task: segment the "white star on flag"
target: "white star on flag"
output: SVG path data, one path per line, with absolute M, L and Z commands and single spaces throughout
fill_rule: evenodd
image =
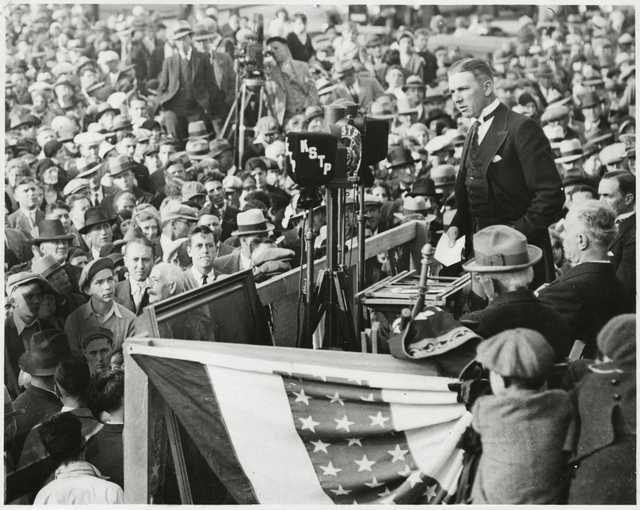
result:
M 371 466 L 372 466 L 377 462 L 373 461 L 370 461 L 365 454 L 362 458 L 361 460 L 354 460 L 355 463 L 359 466 L 358 468 L 358 472 L 367 471 L 371 472 L 372 471 Z
M 416 487 L 414 486 L 422 482 L 422 479 L 420 471 L 413 471 L 407 479 L 411 485 L 411 488 Z
M 309 404 L 309 400 L 312 398 L 305 394 L 303 387 L 299 392 L 293 392 L 293 394 L 297 396 L 296 397 L 295 402 L 301 402 L 308 406 Z
M 310 443 L 314 445 L 314 449 L 313 453 L 315 453 L 321 451 L 328 454 L 327 448 L 332 444 L 328 443 L 325 443 L 321 440 L 317 440 L 319 441 L 310 441 L 312 442 Z
M 339 484 L 337 489 L 331 489 L 330 491 L 334 493 L 334 494 L 338 496 L 341 495 L 346 495 L 350 494 L 351 490 L 347 490 L 345 489 L 340 485 Z
M 371 482 L 365 482 L 364 485 L 371 488 L 376 488 L 381 486 L 384 485 L 383 483 L 379 482 L 375 476 L 374 476 Z
M 338 392 L 336 392 L 333 396 L 331 395 L 326 395 L 326 397 L 330 399 L 330 403 L 337 403 L 341 405 L 342 406 L 344 406 L 344 403 L 340 396 Z
M 404 468 L 403 470 L 398 472 L 398 474 L 402 476 L 407 477 L 411 474 L 412 471 L 407 464 Z
M 433 485 L 428 485 L 424 495 L 427 496 L 428 500 L 429 501 L 435 497 L 436 495 L 436 486 L 435 484 Z
M 332 463 L 332 461 L 331 460 L 327 466 L 320 466 L 320 470 L 321 468 L 324 476 L 337 476 L 338 471 L 339 472 L 343 470 L 342 469 L 334 467 Z
M 319 425 L 319 422 L 315 422 L 312 417 L 313 416 L 310 416 L 306 418 L 298 418 L 302 423 L 302 430 L 306 430 L 305 429 L 309 430 L 313 433 L 315 433 L 315 426 Z
M 374 400 L 374 395 L 373 393 L 369 393 L 366 397 L 361 396 L 360 399 L 360 400 L 368 402 L 373 402 Z
M 399 461 L 404 462 L 404 458 L 408 452 L 408 450 L 401 449 L 399 444 L 396 444 L 396 446 L 394 450 L 388 450 L 387 453 L 389 453 L 393 458 L 392 462 L 394 462 Z
M 368 416 L 371 420 L 371 427 L 378 425 L 382 427 L 383 429 L 385 426 L 385 421 L 389 420 L 391 418 L 385 417 L 384 417 L 380 411 L 374 416 Z
M 358 446 L 362 447 L 361 439 L 359 438 L 349 438 L 348 441 L 348 446 L 358 445 Z
M 391 493 L 388 487 L 385 487 L 385 489 L 382 493 L 378 493 L 378 496 L 383 497 L 389 496 Z
M 350 432 L 350 426 L 356 423 L 354 422 L 349 421 L 347 416 L 345 415 L 342 419 L 338 420 L 339 419 L 335 419 L 333 420 L 337 423 L 336 428 L 336 430 L 344 429 L 346 432 Z

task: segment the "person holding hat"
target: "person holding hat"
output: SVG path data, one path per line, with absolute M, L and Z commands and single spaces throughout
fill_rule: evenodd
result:
M 615 215 L 609 207 L 596 200 L 586 200 L 572 206 L 565 219 L 563 243 L 564 253 L 571 267 L 547 286 L 538 290 L 538 297 L 541 302 L 557 310 L 567 322 L 571 339 L 578 339 L 585 343 L 584 356 L 591 357 L 595 355 L 597 333 L 610 318 L 624 311 L 624 292 L 620 282 L 616 278 L 615 266 L 609 261 L 607 253 L 615 234 Z
M 134 330 L 135 315 L 115 300 L 115 283 L 114 276 L 115 266 L 112 259 L 105 257 L 92 260 L 83 268 L 80 281 L 80 290 L 89 297 L 88 302 L 80 306 L 66 318 L 64 330 L 68 338 L 70 350 L 75 354 L 82 355 L 81 341 L 86 332 L 93 328 L 100 327 L 106 328 L 113 332 L 113 338 L 114 350 L 119 349 L 127 337 L 133 336 Z
M 571 436 L 573 453 L 570 463 L 572 477 L 567 503 L 571 505 L 636 505 L 636 314 L 624 314 L 613 318 L 602 328 L 597 337 L 598 355 L 596 360 L 579 360 L 569 366 L 579 415 L 579 433 Z
M 479 397 L 474 403 L 472 429 L 480 435 L 482 450 L 471 494 L 472 504 L 564 504 L 569 481 L 566 467 L 566 454 L 563 449 L 567 433 L 574 418 L 574 411 L 567 391 L 556 389 L 546 389 L 545 382 L 554 364 L 555 355 L 547 340 L 537 331 L 525 328 L 507 329 L 478 344 L 476 360 L 489 372 L 489 380 L 493 394 Z M 535 422 L 536 434 L 531 434 L 530 425 Z
M 333 92 L 335 99 L 347 99 L 353 101 L 358 107 L 361 112 L 367 112 L 374 101 L 385 92 L 377 80 L 373 78 L 366 77 L 356 73 L 353 62 L 349 61 L 337 62 L 334 69 L 334 73 L 339 83 L 336 87 Z
M 205 121 L 211 116 L 215 116 L 217 112 L 213 111 L 215 83 L 214 71 L 207 55 L 198 51 L 193 47 L 192 40 L 193 32 L 187 21 L 179 20 L 171 39 L 176 49 L 172 55 L 165 59 L 159 79 L 159 94 L 157 100 L 157 104 L 164 109 L 164 119 L 169 135 L 176 140 L 180 147 L 183 147 L 187 137 L 187 127 L 190 120 L 199 119 Z
M 188 206 L 173 202 L 160 211 L 162 232 L 160 236 L 160 243 L 163 254 L 167 251 L 172 241 L 187 237 L 191 229 L 198 222 L 197 210 Z
M 117 220 L 113 217 L 107 217 L 103 210 L 100 208 L 93 207 L 86 210 L 84 214 L 84 222 L 82 227 L 78 230 L 83 239 L 90 251 L 91 256 L 95 259 L 99 258 L 100 249 L 107 244 L 112 242 L 113 238 L 113 226 Z
M 541 128 L 534 120 L 509 110 L 495 98 L 493 83 L 493 72 L 485 60 L 469 58 L 457 61 L 449 70 L 449 84 L 455 106 L 471 123 L 457 179 L 456 194 L 457 211 L 447 232 L 452 245 L 460 235 L 466 235 L 466 254 L 472 254 L 472 235 L 486 226 L 504 224 L 513 225 L 535 245 L 541 247 L 544 257 L 536 268 L 535 283 L 550 281 L 554 276 L 552 251 L 548 231 L 548 226 L 559 219 L 564 201 L 560 177 L 555 166 L 549 143 Z

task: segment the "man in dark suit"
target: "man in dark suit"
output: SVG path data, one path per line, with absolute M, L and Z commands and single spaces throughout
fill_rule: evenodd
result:
M 596 200 L 589 200 L 573 205 L 565 219 L 563 244 L 565 256 L 573 266 L 549 285 L 539 290 L 539 300 L 560 312 L 569 325 L 571 338 L 582 340 L 586 345 L 583 355 L 588 358 L 593 358 L 597 354 L 596 338 L 599 331 L 610 319 L 623 312 L 622 288 L 615 276 L 615 268 L 608 259 L 607 254 L 608 247 L 615 234 L 615 217 L 610 208 Z
M 125 248 L 125 265 L 128 271 L 128 275 L 127 279 L 116 284 L 115 289 L 115 300 L 122 305 L 137 315 L 141 314 L 144 307 L 149 304 L 148 283 L 148 278 L 153 266 L 153 247 L 149 241 L 144 238 L 134 238 L 128 242 Z
M 189 121 L 202 120 L 209 123 L 212 113 L 212 106 L 215 92 L 217 88 L 211 64 L 208 56 L 195 50 L 192 45 L 191 37 L 193 33 L 187 21 L 179 21 L 171 39 L 177 49 L 174 54 L 165 59 L 159 79 L 159 90 L 158 105 L 165 109 L 164 116 L 168 132 L 182 147 L 187 137 L 187 129 Z
M 616 215 L 616 222 L 617 232 L 609 247 L 609 252 L 615 271 L 617 279 L 621 282 L 625 292 L 627 311 L 635 311 L 636 275 L 636 227 L 635 204 L 635 175 L 625 171 L 616 171 L 605 174 L 599 184 L 599 190 L 600 199 L 612 207 Z
M 463 149 L 456 187 L 457 212 L 447 233 L 452 243 L 461 235 L 466 235 L 467 257 L 472 253 L 472 234 L 489 225 L 503 224 L 511 226 L 523 233 L 530 243 L 541 248 L 544 255 L 542 261 L 536 265 L 534 283 L 538 284 L 553 279 L 553 261 L 548 226 L 559 219 L 564 201 L 560 177 L 556 169 L 550 145 L 541 128 L 534 120 L 511 111 L 496 99 L 491 68 L 484 60 L 471 58 L 458 61 L 449 69 L 449 85 L 454 103 L 465 118 L 473 119 Z

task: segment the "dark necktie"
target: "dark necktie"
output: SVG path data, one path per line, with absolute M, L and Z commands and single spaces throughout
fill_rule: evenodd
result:
M 354 87 L 350 87 L 350 90 L 349 88 L 354 103 L 358 104 L 360 103 L 358 94 L 357 93 Z
M 202 284 L 203 286 L 207 284 L 208 276 L 208 274 L 207 276 L 206 274 L 202 276 Z

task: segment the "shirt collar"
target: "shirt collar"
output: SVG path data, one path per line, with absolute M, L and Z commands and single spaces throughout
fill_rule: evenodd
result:
M 483 118 L 490 114 L 498 107 L 500 103 L 498 99 L 496 98 L 493 102 L 486 106 L 482 111 L 478 120 L 482 123 L 484 123 Z M 489 120 L 488 118 L 487 121 Z
M 241 251 L 240 254 L 240 265 L 244 270 L 248 269 L 252 267 L 252 261 L 250 257 L 246 257 Z
M 91 305 L 91 299 L 86 303 L 87 311 L 87 316 L 94 316 L 101 320 L 102 323 L 104 323 L 113 315 L 120 319 L 122 318 L 122 314 L 117 303 L 114 301 L 112 302 L 112 306 L 108 312 L 104 315 L 99 314 L 94 311 Z
M 636 211 L 629 211 L 629 212 L 618 215 L 616 219 L 616 222 L 620 222 L 632 216 L 635 212 Z
M 186 60 L 190 60 L 192 55 L 193 50 L 190 46 L 186 54 L 181 51 L 179 51 L 179 54 L 181 58 Z
M 198 271 L 198 269 L 194 266 L 192 266 L 191 269 L 193 275 L 198 283 L 199 284 L 201 284 L 203 276 L 205 276 L 205 275 Z M 207 282 L 210 283 L 215 280 L 215 276 L 213 268 L 212 269 L 207 275 Z
M 38 323 L 38 319 L 37 318 L 33 320 L 30 324 L 26 324 L 22 318 L 18 315 L 14 313 L 13 319 L 19 336 L 20 335 L 21 335 L 24 330 L 28 327 L 32 327 Z

